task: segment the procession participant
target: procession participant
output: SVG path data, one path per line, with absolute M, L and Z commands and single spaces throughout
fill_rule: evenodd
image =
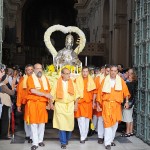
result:
M 53 128 L 55 128 L 59 130 L 59 137 L 62 149 L 66 149 L 66 145 L 68 144 L 68 140 L 71 138 L 71 134 L 74 128 L 74 106 L 76 98 L 75 85 L 75 84 L 70 78 L 70 72 L 67 68 L 63 68 L 61 71 L 61 76 L 58 80 L 54 85 L 52 89 L 51 93 L 53 97 L 53 102 L 55 102 L 54 108 L 52 102 L 51 104 L 51 108 L 54 109 L 53 126 Z
M 97 104 L 96 99 L 98 90 L 100 87 L 101 83 L 106 76 L 109 75 L 110 71 L 110 65 L 105 65 L 105 69 L 104 76 L 99 76 L 95 78 L 96 90 L 94 91 L 93 102 L 93 121 L 95 128 L 96 131 L 97 129 L 98 133 L 98 142 L 99 144 L 103 144 L 104 136 L 104 128 L 102 115 L 102 111 L 99 111 L 98 113 L 96 106 L 97 106 L 96 102 Z
M 44 133 L 45 129 L 45 123 L 49 122 L 48 121 L 48 114 L 46 108 L 46 106 L 50 99 L 52 99 L 52 97 L 50 93 L 50 87 L 48 79 L 42 74 L 42 65 L 37 63 L 37 64 L 34 65 L 34 73 L 30 76 L 28 77 L 27 82 L 27 88 L 28 92 L 27 97 L 27 107 L 25 113 L 25 121 L 31 125 L 31 132 L 33 133 L 32 138 L 33 142 L 32 145 L 31 150 L 35 150 L 39 147 L 37 146 L 41 146 L 42 147 L 46 145 L 43 142 Z
M 105 133 L 104 134 L 104 140 L 105 148 L 110 150 L 111 148 L 111 146 L 115 146 L 116 144 L 112 141 L 114 140 L 116 131 L 118 126 L 118 121 L 119 123 L 122 119 L 121 102 L 122 104 L 124 97 L 126 100 L 126 102 L 124 106 L 127 110 L 129 106 L 128 101 L 128 99 L 130 95 L 126 84 L 122 78 L 118 75 L 118 70 L 116 65 L 112 65 L 110 68 L 110 75 L 109 75 L 103 80 L 99 90 L 98 91 L 97 101 L 100 102 L 97 104 L 97 108 L 99 112 L 101 110 L 100 105 L 102 105 L 102 115 L 104 122 Z
M 89 128 L 89 122 L 91 118 L 92 120 L 92 103 L 94 90 L 96 87 L 93 78 L 89 75 L 89 71 L 88 67 L 83 67 L 82 71 L 82 75 L 77 78 L 76 81 L 77 92 L 79 93 L 80 98 L 76 101 L 77 107 L 77 109 L 75 113 L 75 116 L 77 119 L 80 132 L 80 143 L 85 143 L 85 139 L 86 140 Z
M 33 65 L 29 64 L 27 66 L 26 64 L 25 71 L 25 75 L 22 77 L 21 77 L 17 86 L 17 104 L 16 102 L 18 112 L 22 112 L 22 108 L 23 110 L 24 112 L 27 106 L 26 105 L 27 99 L 26 101 L 27 93 L 27 80 L 28 76 L 32 75 L 33 71 Z M 24 127 L 26 136 L 26 140 L 28 140 L 28 143 L 32 143 L 32 138 L 31 129 L 30 125 L 25 122 L 27 121 L 24 121 Z

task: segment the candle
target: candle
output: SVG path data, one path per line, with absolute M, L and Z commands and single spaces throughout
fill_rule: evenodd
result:
M 77 75 L 78 73 L 78 66 L 77 64 L 76 69 Z
M 81 63 L 81 71 L 82 69 L 82 61 Z
M 87 55 L 85 58 L 85 66 L 87 66 Z

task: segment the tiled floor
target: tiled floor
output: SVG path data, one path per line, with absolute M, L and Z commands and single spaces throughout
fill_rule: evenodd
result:
M 144 143 L 144 142 L 137 138 L 135 136 L 126 138 L 120 137 L 119 133 L 117 133 L 115 140 L 116 146 L 111 148 L 113 149 L 111 150 L 150 150 L 150 146 Z M 101 145 L 97 143 L 97 135 L 95 135 L 89 138 L 89 140 L 84 144 L 80 144 L 79 141 L 79 136 L 78 132 L 74 132 L 68 146 L 67 147 L 68 150 L 105 150 L 105 149 L 104 145 Z M 24 132 L 22 131 L 18 131 L 16 134 L 15 138 L 15 142 L 12 142 L 11 144 L 11 140 L 2 141 L 1 139 L 0 143 L 0 150 L 30 150 L 31 144 L 28 144 L 27 141 L 24 141 Z M 36 150 L 61 150 L 59 141 L 58 136 L 57 130 L 51 129 L 46 129 L 45 134 L 45 141 L 44 139 L 45 147 L 43 148 L 40 147 Z

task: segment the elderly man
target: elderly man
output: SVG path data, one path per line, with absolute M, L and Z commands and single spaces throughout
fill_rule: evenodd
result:
M 27 82 L 27 88 L 28 92 L 27 97 L 27 107 L 25 113 L 25 121 L 30 124 L 31 124 L 31 131 L 33 134 L 32 138 L 33 142 L 32 145 L 31 150 L 35 150 L 39 147 L 37 146 L 41 146 L 42 147 L 46 145 L 43 142 L 44 133 L 45 127 L 45 123 L 47 123 L 48 119 L 48 114 L 46 108 L 46 106 L 49 101 L 52 97 L 50 94 L 50 86 L 48 80 L 42 73 L 42 65 L 40 64 L 35 64 L 34 67 L 34 73 L 30 76 L 28 77 Z
M 17 87 L 17 104 L 16 102 L 18 112 L 21 112 L 21 108 L 22 104 L 24 106 L 25 104 L 25 109 L 27 108 L 27 104 L 26 106 L 27 100 L 26 101 L 27 95 L 27 82 L 28 76 L 32 75 L 33 71 L 33 66 L 29 64 L 27 66 L 26 64 L 25 70 L 25 74 L 20 80 Z M 32 138 L 31 129 L 30 125 L 25 122 L 27 121 L 24 121 L 24 127 L 26 135 L 26 139 L 28 140 L 28 143 L 31 143 L 32 142 Z
M 102 107 L 102 115 L 104 122 L 104 126 L 105 130 L 104 139 L 105 148 L 109 150 L 111 149 L 111 146 L 115 146 L 115 144 L 113 141 L 115 137 L 116 132 L 118 125 L 118 121 L 119 123 L 122 119 L 121 104 L 122 103 L 124 98 L 126 98 L 126 102 L 124 107 L 127 109 L 129 107 L 128 103 L 128 99 L 130 95 L 126 84 L 122 78 L 118 75 L 118 70 L 116 65 L 112 65 L 110 68 L 110 75 L 107 75 L 104 80 L 103 80 L 99 90 L 98 91 L 97 102 L 98 100 L 97 109 L 99 111 L 101 111 L 100 104 Z
M 93 78 L 89 75 L 89 71 L 88 67 L 83 67 L 82 71 L 82 75 L 80 76 L 76 79 L 76 83 L 77 91 L 79 95 L 79 99 L 76 102 L 76 107 L 75 117 L 77 118 L 78 122 L 78 124 L 80 132 L 80 143 L 85 143 L 85 141 L 86 141 L 89 128 L 89 122 L 91 118 L 92 120 L 92 103 L 94 91 L 96 87 Z
M 68 144 L 68 140 L 71 138 L 71 134 L 74 128 L 74 105 L 76 98 L 76 91 L 74 82 L 70 79 L 70 72 L 67 68 L 63 68 L 61 72 L 61 76 L 56 83 L 53 88 L 51 93 L 53 97 L 53 102 L 55 101 L 54 113 L 53 122 L 53 127 L 57 129 L 59 129 L 59 136 L 61 144 L 61 148 L 64 149 L 66 149 L 66 145 Z M 51 102 L 51 107 L 53 110 L 53 105 Z

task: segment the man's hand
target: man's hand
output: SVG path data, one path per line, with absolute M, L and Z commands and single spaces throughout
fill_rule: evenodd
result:
M 50 109 L 53 110 L 54 110 L 54 104 L 52 103 L 50 103 Z
M 125 109 L 128 109 L 129 107 L 129 105 L 127 101 L 124 106 Z
M 78 109 L 78 103 L 76 102 L 74 106 L 74 111 L 76 112 Z
M 98 112 L 102 111 L 102 108 L 101 108 L 99 103 L 97 103 L 97 110 Z
M 95 109 L 97 104 L 95 103 L 97 102 L 93 101 L 93 106 L 92 104 L 93 109 Z
M 19 107 L 17 107 L 18 112 L 22 112 L 21 109 L 20 105 Z
M 49 102 L 46 107 L 47 110 L 50 110 L 51 108 Z

